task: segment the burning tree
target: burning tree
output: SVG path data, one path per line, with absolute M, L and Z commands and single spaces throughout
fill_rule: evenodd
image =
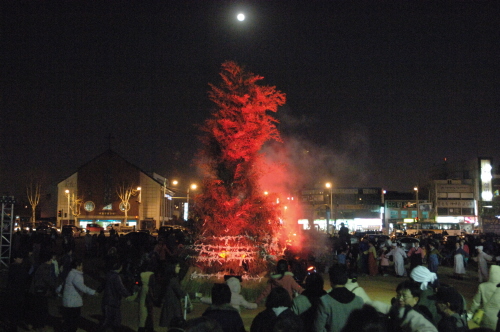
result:
M 203 220 L 201 236 L 197 244 L 199 253 L 198 260 L 206 272 L 220 271 L 255 274 L 261 272 L 264 266 L 262 256 L 275 254 L 279 250 L 274 237 L 280 226 L 280 204 L 273 195 L 265 195 L 258 183 L 260 177 L 264 174 L 265 164 L 259 151 L 267 140 L 280 140 L 280 136 L 275 124 L 279 122 L 269 114 L 285 103 L 285 94 L 270 86 L 261 86 L 256 83 L 264 78 L 248 72 L 233 62 L 224 62 L 220 74 L 222 81 L 218 86 L 210 84 L 209 98 L 217 105 L 211 116 L 201 128 L 204 134 L 201 139 L 204 147 L 199 154 L 198 164 L 204 172 L 204 192 L 196 197 L 197 212 Z

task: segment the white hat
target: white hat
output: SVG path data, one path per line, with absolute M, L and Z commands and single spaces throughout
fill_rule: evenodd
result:
M 477 246 L 476 249 L 477 249 L 480 250 L 478 249 L 483 250 L 483 246 Z
M 420 285 L 421 290 L 426 290 L 429 283 L 433 283 L 437 278 L 437 277 L 436 273 L 430 272 L 430 270 L 429 269 L 421 265 L 414 268 L 411 273 L 410 276 L 414 281 L 419 282 L 421 283 L 421 287 Z

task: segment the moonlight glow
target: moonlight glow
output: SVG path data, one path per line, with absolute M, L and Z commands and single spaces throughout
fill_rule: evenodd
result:
M 245 19 L 245 15 L 243 13 L 239 13 L 237 16 L 238 21 L 244 21 Z

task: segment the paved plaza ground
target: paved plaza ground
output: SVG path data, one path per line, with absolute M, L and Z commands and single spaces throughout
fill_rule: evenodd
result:
M 380 275 L 375 277 L 365 276 L 360 276 L 358 279 L 360 286 L 364 288 L 368 295 L 373 299 L 389 303 L 392 297 L 395 296 L 395 289 L 398 283 L 405 279 L 390 275 L 385 277 Z M 477 271 L 474 266 L 469 265 L 466 277 L 462 281 L 452 278 L 453 271 L 451 267 L 444 266 L 440 266 L 438 275 L 441 282 L 455 287 L 460 291 L 467 301 L 469 305 L 477 289 L 478 284 Z M 102 295 L 95 296 L 85 296 L 82 311 L 82 316 L 81 325 L 78 331 L 96 331 L 101 317 L 101 305 Z M 123 331 L 137 331 L 137 304 L 133 302 L 123 301 L 122 306 L 123 320 Z M 264 310 L 264 306 L 262 305 L 255 310 L 242 310 L 241 314 L 247 331 L 249 331 L 252 320 L 260 311 Z M 49 299 L 50 313 L 56 322 L 60 321 L 61 317 L 60 311 L 61 299 L 57 297 Z M 0 270 L 0 312 L 5 312 L 1 304 L 6 302 L 4 297 L 5 291 L 6 270 Z M 187 315 L 187 319 L 198 317 L 203 313 L 207 306 L 193 300 L 194 308 L 192 312 Z M 100 283 L 89 275 L 85 275 L 85 283 L 95 289 Z M 155 307 L 155 331 L 167 331 L 167 329 L 158 327 L 160 309 Z M 325 273 L 325 289 L 329 288 L 328 276 Z M 58 329 L 48 328 L 47 331 L 58 331 Z M 21 330 L 30 331 L 29 327 Z M 0 324 L 0 332 L 2 329 L 2 324 Z M 191 294 L 192 299 L 195 294 Z M 245 284 L 243 281 L 243 288 Z

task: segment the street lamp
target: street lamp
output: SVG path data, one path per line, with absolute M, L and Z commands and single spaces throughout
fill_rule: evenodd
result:
M 420 220 L 419 215 L 419 190 L 417 185 L 416 187 L 415 185 L 414 190 L 416 193 L 416 200 L 417 216 L 417 223 Z
M 325 187 L 330 189 L 330 214 L 327 218 L 326 229 L 328 235 L 329 231 L 329 218 L 330 220 L 333 212 L 333 202 L 332 195 L 333 187 L 331 183 L 329 182 L 328 181 L 325 185 Z
M 141 189 L 143 188 L 139 187 L 141 186 L 137 187 L 137 191 L 139 196 L 138 197 L 138 203 L 141 203 L 142 193 Z
M 142 189 L 139 185 L 136 190 L 136 191 L 138 195 L 138 214 L 137 219 L 138 219 L 136 223 L 137 227 L 137 229 L 139 229 L 142 218 L 141 213 L 142 194 Z
M 67 188 L 65 191 L 65 193 L 67 197 L 67 208 L 68 224 L 69 224 L 70 208 L 70 192 Z
M 191 190 L 195 190 L 197 189 L 197 185 L 196 184 L 192 184 L 188 187 L 187 192 L 187 200 L 184 211 L 184 220 L 187 221 L 189 214 L 189 200 L 190 188 Z

